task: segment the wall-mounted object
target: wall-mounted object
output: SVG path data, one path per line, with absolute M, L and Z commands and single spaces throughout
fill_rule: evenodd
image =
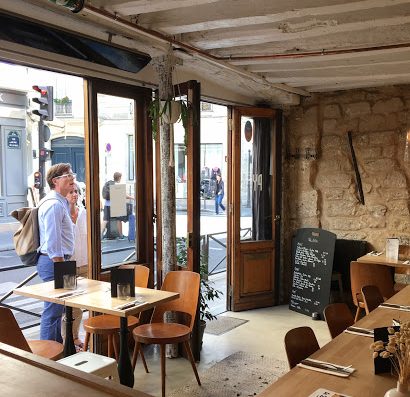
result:
M 290 158 L 297 159 L 297 160 L 301 159 L 306 160 L 315 160 L 318 158 L 316 149 L 314 148 L 306 147 L 308 148 L 300 149 L 302 148 L 297 148 L 295 149 L 295 153 L 288 152 L 286 157 L 289 159 Z

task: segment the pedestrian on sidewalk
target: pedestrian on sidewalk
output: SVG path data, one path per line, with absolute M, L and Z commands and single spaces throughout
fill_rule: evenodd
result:
M 70 163 L 59 163 L 50 167 L 47 176 L 47 182 L 51 190 L 39 203 L 45 202 L 39 207 L 38 216 L 40 243 L 40 255 L 37 264 L 37 268 L 38 274 L 43 282 L 54 280 L 54 266 L 61 262 L 69 260 L 73 254 L 74 248 L 74 241 L 73 224 L 70 217 L 69 206 L 66 196 L 74 187 L 74 180 L 76 175 L 72 172 Z M 59 304 L 48 302 L 44 302 L 44 309 L 41 317 L 40 330 L 40 339 L 45 340 L 53 340 L 62 343 L 61 328 L 61 322 L 64 306 Z
M 222 203 L 222 201 L 224 197 L 224 182 L 222 178 L 221 174 L 217 174 L 216 179 L 215 199 L 215 213 L 219 215 L 219 207 L 224 211 L 225 211 L 225 207 Z

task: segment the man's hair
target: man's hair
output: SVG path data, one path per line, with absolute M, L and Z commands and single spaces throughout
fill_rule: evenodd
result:
M 113 178 L 115 182 L 119 182 L 121 180 L 122 174 L 120 172 L 116 172 L 113 174 Z
M 53 178 L 60 176 L 71 171 L 71 164 L 67 163 L 59 163 L 50 167 L 50 169 L 48 170 L 46 179 L 50 189 L 54 189 L 55 187 L 53 182 Z

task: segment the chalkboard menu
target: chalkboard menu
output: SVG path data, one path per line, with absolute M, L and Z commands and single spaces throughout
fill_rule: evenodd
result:
M 308 228 L 298 230 L 292 241 L 292 253 L 293 275 L 289 309 L 308 315 L 316 312 L 321 315 L 325 306 L 329 303 L 333 263 L 336 235 L 328 231 L 322 229 Z

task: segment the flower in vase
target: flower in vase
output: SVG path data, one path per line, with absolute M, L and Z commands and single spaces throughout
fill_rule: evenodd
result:
M 388 327 L 388 342 L 381 341 L 377 341 L 371 344 L 371 348 L 373 351 L 373 358 L 378 357 L 379 356 L 390 360 L 394 369 L 397 373 L 399 378 L 399 383 L 406 384 L 410 376 L 410 321 L 399 324 L 401 328 L 397 331 L 392 327 Z

